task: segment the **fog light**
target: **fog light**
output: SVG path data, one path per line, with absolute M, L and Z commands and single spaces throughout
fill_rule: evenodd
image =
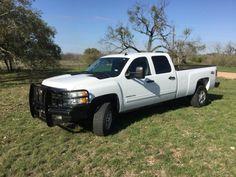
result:
M 82 97 L 84 98 L 79 98 L 79 103 L 82 104 L 87 104 L 88 102 L 88 97 Z
M 62 116 L 60 115 L 52 115 L 52 118 L 55 119 L 62 120 Z

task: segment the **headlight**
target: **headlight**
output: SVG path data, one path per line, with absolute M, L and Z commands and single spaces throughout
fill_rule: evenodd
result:
M 88 97 L 88 92 L 86 91 L 75 91 L 73 92 L 65 92 L 63 95 L 68 98 L 73 98 L 84 97 Z
M 87 91 L 73 91 L 71 92 L 55 93 L 52 94 L 52 105 L 55 106 L 64 106 L 69 107 L 74 106 L 80 104 L 88 104 L 89 102 L 89 95 Z
M 79 104 L 87 104 L 88 102 L 88 97 L 85 97 L 81 98 L 75 98 L 71 99 L 63 100 L 63 106 L 71 106 Z

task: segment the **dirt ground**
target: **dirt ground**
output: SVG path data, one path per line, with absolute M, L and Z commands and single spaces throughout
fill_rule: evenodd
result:
M 218 72 L 217 75 L 219 77 L 230 79 L 236 79 L 236 73 L 226 72 Z

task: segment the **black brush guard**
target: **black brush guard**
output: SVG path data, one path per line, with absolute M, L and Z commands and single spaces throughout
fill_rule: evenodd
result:
M 72 124 L 78 124 L 80 120 L 84 120 L 89 118 L 90 112 L 90 106 L 89 104 L 81 105 L 77 105 L 73 107 L 56 106 L 52 106 L 51 101 L 51 97 L 52 93 L 61 93 L 66 90 L 57 89 L 49 87 L 44 86 L 40 84 L 31 84 L 29 94 L 29 101 L 30 111 L 33 118 L 38 118 L 46 122 L 49 127 L 51 127 L 55 125 L 59 125 L 67 123 Z M 55 114 L 57 116 L 61 116 L 61 119 L 59 119 L 55 118 Z M 64 100 L 59 100 L 62 101 Z
M 47 124 L 50 127 L 54 125 L 52 119 L 51 114 L 48 113 L 48 107 L 50 99 L 49 90 L 41 86 L 43 85 L 39 84 L 31 84 L 30 89 L 29 95 L 29 99 L 30 111 L 33 118 L 37 117 L 44 120 Z

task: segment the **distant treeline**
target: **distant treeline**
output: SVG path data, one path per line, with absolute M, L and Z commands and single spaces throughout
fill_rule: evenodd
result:
M 186 64 L 213 64 L 219 66 L 228 66 L 228 67 L 232 66 L 236 67 L 236 54 L 232 49 L 230 53 L 229 50 L 219 50 L 221 51 L 216 51 L 212 53 L 192 55 L 186 56 Z M 84 50 L 88 52 L 84 52 L 84 54 L 80 54 L 70 53 L 62 54 L 61 60 L 60 62 L 62 66 L 72 65 L 74 64 L 83 65 L 87 65 L 92 63 L 93 61 L 101 56 L 108 54 L 103 52 L 101 52 L 97 49 L 93 48 L 92 50 L 88 49 Z

